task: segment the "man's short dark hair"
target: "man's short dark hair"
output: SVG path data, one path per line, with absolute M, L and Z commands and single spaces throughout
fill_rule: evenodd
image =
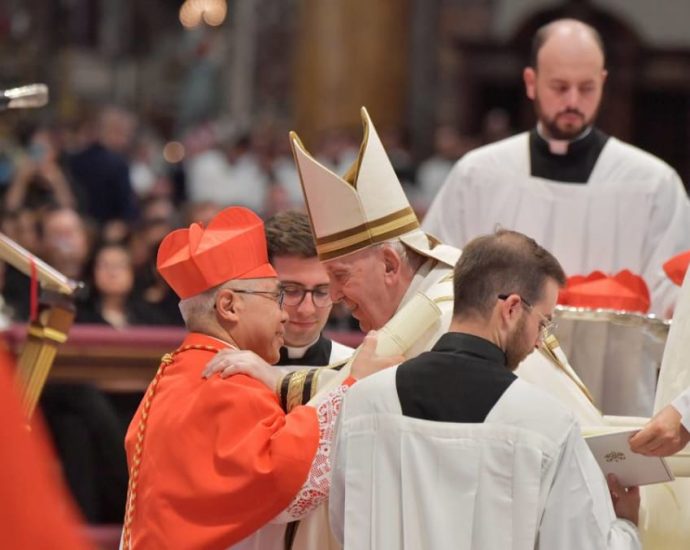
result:
M 529 62 L 530 66 L 536 70 L 538 61 L 538 53 L 552 33 L 554 27 L 564 22 L 569 21 L 577 22 L 586 28 L 600 49 L 604 60 L 606 59 L 606 54 L 603 40 L 599 32 L 592 26 L 579 20 L 571 19 L 560 19 L 550 22 L 542 26 L 536 31 L 532 40 Z
M 541 299 L 547 279 L 552 278 L 562 287 L 565 283 L 565 273 L 556 258 L 533 239 L 519 232 L 500 229 L 493 234 L 475 238 L 465 246 L 454 271 L 454 316 L 462 318 L 477 316 L 488 318 L 500 294 L 518 294 L 529 303 L 534 304 Z
M 278 213 L 271 217 L 265 224 L 269 261 L 278 256 L 295 256 L 305 258 L 311 258 L 317 256 L 314 240 L 308 216 L 302 212 L 291 210 Z

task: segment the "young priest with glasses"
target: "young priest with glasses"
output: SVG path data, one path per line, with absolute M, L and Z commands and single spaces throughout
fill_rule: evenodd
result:
M 326 338 L 322 333 L 333 305 L 329 289 L 329 278 L 326 270 L 318 258 L 307 214 L 295 211 L 287 211 L 276 214 L 266 222 L 266 230 L 269 260 L 275 268 L 284 291 L 284 308 L 290 317 L 285 327 L 285 343 L 280 350 L 279 366 L 299 365 L 304 366 L 324 366 L 337 363 L 349 358 L 353 354 L 353 349 Z

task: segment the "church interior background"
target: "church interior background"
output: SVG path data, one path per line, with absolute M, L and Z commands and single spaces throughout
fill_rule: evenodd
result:
M 142 201 L 142 215 L 151 215 L 151 225 L 141 227 L 154 239 L 171 227 L 159 219 L 169 215 L 181 222 L 194 195 L 192 162 L 203 153 L 215 152 L 206 167 L 225 169 L 250 152 L 256 160 L 242 177 L 260 175 L 266 192 L 246 194 L 263 216 L 296 203 L 300 194 L 288 143 L 288 130 L 297 130 L 309 149 L 341 171 L 361 140 L 360 106 L 366 106 L 414 207 L 422 214 L 432 197 L 424 194 L 418 179 L 421 162 L 436 157 L 449 163 L 470 149 L 530 128 L 534 122 L 533 105 L 525 98 L 522 76 L 534 30 L 556 17 L 576 17 L 600 30 L 607 48 L 608 79 L 598 122 L 604 131 L 655 154 L 675 168 L 687 187 L 690 181 L 690 32 L 690 2 L 684 0 L 469 0 L 6 0 L 0 3 L 0 90 L 33 82 L 45 82 L 51 91 L 48 107 L 31 111 L 8 111 L 0 119 L 0 197 L 4 196 L 13 179 L 13 162 L 23 152 L 22 136 L 31 125 L 48 125 L 68 151 L 80 122 L 106 104 L 118 107 L 126 137 L 121 149 L 134 169 L 132 185 Z M 123 331 L 120 341 L 73 330 L 53 370 L 64 381 L 94 383 L 117 415 L 110 444 L 121 452 L 121 436 L 160 358 L 180 336 L 180 327 L 168 337 L 154 331 L 140 337 Z M 92 494 L 75 494 L 87 519 L 94 524 L 117 523 L 121 515 L 127 474 L 123 454 L 113 464 L 99 464 L 125 478 L 107 513 L 89 504 Z M 19 229 L 12 235 L 31 251 L 30 234 Z M 333 328 L 352 330 L 346 319 Z M 117 549 L 118 526 L 109 536 Z M 74 476 L 85 472 L 76 462 Z
M 204 120 L 223 120 L 237 132 L 267 127 L 299 129 L 309 146 L 336 132 L 357 132 L 359 105 L 366 105 L 380 128 L 407 144 L 416 162 L 432 152 L 434 128 L 451 124 L 463 134 L 484 141 L 528 127 L 532 121 L 531 105 L 525 100 L 520 76 L 533 30 L 546 19 L 569 14 L 592 23 L 600 29 L 607 45 L 609 72 L 606 101 L 601 110 L 600 124 L 604 130 L 655 153 L 675 167 L 686 182 L 690 179 L 690 159 L 685 150 L 690 124 L 689 81 L 690 37 L 686 31 L 690 5 L 682 0 L 664 0 L 662 10 L 643 0 L 532 0 L 514 3 L 508 0 L 339 0 L 218 0 L 227 12 L 218 26 L 203 23 L 185 28 L 180 20 L 181 0 L 7 0 L 0 7 L 0 83 L 6 87 L 29 81 L 43 81 L 50 85 L 52 116 L 70 118 L 86 103 L 113 102 L 132 109 L 164 139 L 175 139 Z M 2 120 L 5 134 L 13 118 Z M 203 9 L 205 1 L 189 2 Z

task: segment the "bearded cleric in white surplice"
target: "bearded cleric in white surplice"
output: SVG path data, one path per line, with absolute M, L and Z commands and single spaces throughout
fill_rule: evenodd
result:
M 534 176 L 535 157 L 540 155 L 541 140 L 535 129 L 478 149 L 467 154 L 456 164 L 425 218 L 423 228 L 444 241 L 461 247 L 472 237 L 491 231 L 497 224 L 530 235 L 558 257 L 568 275 L 587 274 L 595 270 L 615 273 L 626 268 L 643 276 L 651 291 L 653 313 L 662 314 L 673 304 L 677 291 L 661 270 L 663 262 L 677 253 L 690 248 L 690 211 L 686 194 L 678 175 L 670 166 L 648 153 L 592 129 L 590 134 L 582 138 L 584 147 L 597 147 L 596 140 L 606 139 L 601 152 L 585 182 L 577 183 Z
M 492 231 L 496 225 L 522 232 L 534 238 L 559 259 L 568 276 L 586 275 L 597 269 L 612 274 L 627 269 L 643 277 L 652 293 L 652 314 L 669 315 L 678 292 L 663 274 L 662 265 L 669 258 L 690 248 L 690 204 L 678 174 L 666 163 L 652 155 L 606 134 L 594 126 L 603 95 L 607 72 L 602 36 L 593 27 L 573 19 L 560 19 L 544 25 L 535 33 L 529 66 L 523 71 L 526 96 L 533 102 L 538 124 L 533 130 L 473 150 L 457 162 L 429 210 L 422 227 L 446 242 L 461 247 L 475 236 Z
M 519 378 L 507 381 L 509 387 L 499 398 L 491 395 L 499 379 L 513 376 L 501 364 L 500 350 L 472 340 L 467 335 L 447 334 L 439 341 L 433 351 L 398 367 L 385 370 L 364 385 L 343 404 L 335 449 L 330 502 L 332 525 L 339 540 L 344 540 L 346 550 L 384 550 L 410 548 L 448 549 L 583 550 L 640 549 L 634 525 L 615 518 L 602 474 L 581 436 L 575 417 L 546 393 Z M 439 422 L 412 416 L 404 409 L 427 406 L 431 400 L 435 409 L 458 408 L 458 393 L 465 398 L 466 415 Z M 451 399 L 410 390 L 410 384 L 428 386 L 430 378 L 457 390 Z M 481 376 L 475 372 L 462 376 L 462 357 L 478 363 L 491 360 L 491 352 L 498 358 L 491 368 L 482 365 Z

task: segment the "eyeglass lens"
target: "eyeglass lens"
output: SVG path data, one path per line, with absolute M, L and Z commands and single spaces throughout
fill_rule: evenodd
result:
M 285 305 L 292 306 L 297 306 L 301 304 L 305 298 L 307 293 L 311 294 L 312 303 L 317 307 L 326 307 L 331 305 L 330 293 L 327 287 L 317 287 L 310 289 L 300 286 L 287 285 L 283 287 L 285 294 Z

